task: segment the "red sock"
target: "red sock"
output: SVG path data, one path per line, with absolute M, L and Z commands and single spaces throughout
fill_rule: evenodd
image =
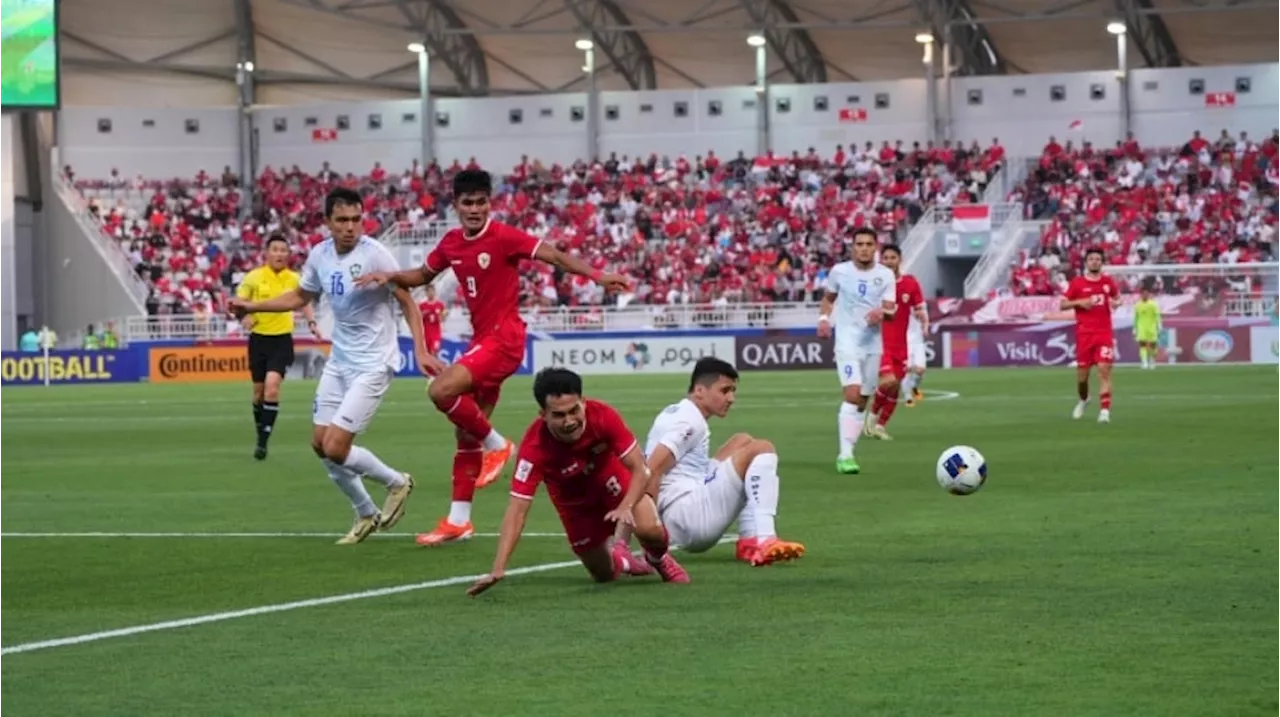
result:
M 476 481 L 482 466 L 483 458 L 483 453 L 479 443 L 469 437 L 458 441 L 458 446 L 454 456 L 452 475 L 452 501 L 472 502 L 476 489 Z
M 1109 410 L 1111 406 L 1111 394 L 1108 390 L 1108 392 L 1103 392 L 1099 394 L 1100 401 L 1100 405 L 1101 409 L 1105 410 Z
M 492 425 L 479 406 L 475 399 L 468 395 L 462 395 L 452 399 L 443 399 L 435 403 L 437 407 L 456 427 L 480 440 L 489 435 L 492 430 Z
M 896 408 L 898 398 L 896 389 L 891 396 L 882 389 L 878 389 L 876 399 L 880 406 L 879 415 L 879 421 L 882 426 L 887 425 Z
M 665 527 L 662 527 L 662 538 L 656 541 L 638 537 L 647 561 L 656 565 L 669 550 L 669 536 Z

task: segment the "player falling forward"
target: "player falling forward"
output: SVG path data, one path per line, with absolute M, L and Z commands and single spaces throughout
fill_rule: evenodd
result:
M 452 474 L 452 502 L 448 513 L 431 532 L 417 536 L 418 544 L 430 546 L 469 539 L 475 532 L 470 518 L 474 492 L 497 480 L 516 447 L 493 427 L 489 419 L 498 402 L 503 382 L 520 368 L 525 353 L 526 327 L 519 313 L 519 262 L 534 258 L 573 274 L 589 277 L 610 291 L 626 289 L 629 281 L 620 275 L 603 273 L 514 227 L 490 219 L 492 180 L 488 173 L 478 170 L 458 171 L 453 180 L 453 205 L 463 226 L 448 231 L 426 258 L 423 266 L 409 270 L 372 273 L 361 278 L 361 283 L 382 285 L 391 282 L 405 289 L 428 285 L 449 268 L 454 271 L 464 303 L 471 314 L 473 339 L 462 357 L 446 368 L 433 356 L 428 394 L 433 403 L 456 426 L 456 446 Z
M 880 262 L 896 276 L 895 292 L 898 309 L 892 314 L 885 317 L 882 330 L 883 352 L 879 369 L 879 382 L 871 410 L 872 419 L 865 422 L 865 434 L 881 440 L 893 440 L 884 428 L 894 413 L 912 361 L 909 334 L 909 325 L 927 326 L 928 319 L 920 284 L 911 274 L 900 274 L 901 251 L 895 244 L 886 244 L 880 248 Z
M 1112 312 L 1119 302 L 1119 290 L 1113 279 L 1101 273 L 1105 255 L 1098 249 L 1089 249 L 1085 256 L 1085 273 L 1071 280 L 1060 304 L 1062 310 L 1075 310 L 1077 341 L 1077 387 L 1079 400 L 1072 413 L 1072 419 L 1081 419 L 1088 403 L 1090 374 L 1092 367 L 1096 366 L 1098 374 L 1100 411 L 1097 419 L 1099 423 L 1109 423 L 1112 394 L 1111 372 L 1115 356 L 1115 343 L 1112 321 Z
M 425 300 L 419 304 L 419 310 L 423 319 L 423 329 L 427 352 L 437 357 L 441 351 L 443 323 L 449 314 L 446 305 L 437 298 L 434 286 L 428 285 L 425 289 Z
M 1134 337 L 1140 352 L 1142 369 L 1154 369 L 1158 352 L 1159 335 L 1162 329 L 1162 317 L 1158 302 L 1153 298 L 1150 286 L 1144 285 L 1140 292 L 1140 300 L 1134 305 Z
M 650 477 L 647 485 L 632 484 L 620 510 L 640 503 L 647 496 L 656 493 L 659 512 L 673 542 L 691 552 L 703 552 L 717 545 L 735 519 L 739 522 L 736 558 L 759 567 L 804 556 L 804 545 L 778 539 L 774 528 L 779 496 L 778 456 L 772 443 L 743 433 L 732 436 L 713 456 L 709 456 L 710 433 L 707 419 L 712 416 L 725 417 L 736 399 L 739 375 L 733 366 L 722 360 L 705 356 L 694 365 L 686 398 L 664 409 L 656 418 L 647 439 L 646 449 Z
M 636 439 L 616 410 L 604 402 L 583 397 L 582 378 L 568 369 L 552 368 L 542 370 L 534 380 L 534 394 L 541 414 L 529 427 L 520 444 L 509 504 L 504 516 L 492 571 L 466 591 L 473 597 L 489 589 L 501 579 L 520 538 L 538 485 L 543 482 L 560 518 L 571 547 L 596 582 L 609 582 L 634 571 L 633 558 L 628 551 L 611 551 L 607 545 L 616 521 L 631 525 L 643 548 L 645 561 L 667 582 L 688 583 L 690 577 L 669 552 L 668 538 L 653 500 L 643 494 L 637 502 L 622 505 L 631 485 L 645 485 L 649 473 Z
M 351 502 L 356 514 L 355 523 L 338 544 L 358 544 L 375 530 L 390 528 L 401 518 L 413 486 L 412 477 L 385 464 L 369 450 L 353 444 L 355 435 L 367 429 L 388 389 L 399 362 L 397 321 L 392 309 L 392 300 L 399 304 L 414 337 L 416 362 L 426 371 L 431 357 L 424 351 L 419 311 L 406 289 L 365 286 L 358 279 L 367 271 L 394 271 L 398 263 L 384 245 L 360 234 L 363 202 L 358 193 L 342 187 L 327 194 L 324 213 L 332 236 L 312 249 L 303 268 L 300 287 L 275 298 L 260 302 L 232 299 L 229 306 L 238 318 L 248 313 L 294 311 L 316 300 L 322 294 L 328 295 L 333 318 L 331 353 L 317 387 L 313 417 L 312 448 L 323 462 L 331 479 Z M 386 487 L 387 495 L 380 512 L 362 483 L 362 476 L 370 478 Z
M 877 234 L 869 228 L 860 228 L 854 233 L 853 260 L 836 264 L 829 273 L 821 306 L 817 330 L 820 338 L 830 338 L 833 332 L 831 313 L 835 309 L 835 358 L 844 398 L 838 413 L 838 430 L 840 450 L 836 463 L 837 473 L 856 474 L 861 471 L 853 454 L 866 419 L 867 399 L 877 386 L 882 350 L 881 322 L 896 313 L 895 278 L 892 271 L 876 262 Z

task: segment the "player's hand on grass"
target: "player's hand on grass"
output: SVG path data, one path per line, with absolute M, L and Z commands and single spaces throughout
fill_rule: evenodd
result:
M 502 573 L 492 573 L 482 577 L 478 580 L 466 591 L 467 595 L 473 598 L 477 597 L 494 586 L 503 579 Z
M 597 279 L 597 283 L 605 289 L 609 293 L 617 293 L 629 290 L 631 288 L 631 284 L 628 278 L 620 274 L 612 273 L 604 273 Z
M 355 279 L 355 285 L 360 288 L 364 288 L 372 285 L 373 286 L 381 287 L 386 285 L 390 282 L 391 276 L 388 272 L 371 272 L 360 276 Z
M 619 507 L 607 513 L 605 517 L 606 521 L 617 523 L 622 523 L 626 525 L 634 527 L 635 521 L 631 506 L 620 506 Z

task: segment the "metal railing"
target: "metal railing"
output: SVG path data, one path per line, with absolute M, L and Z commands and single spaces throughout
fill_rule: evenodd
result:
M 62 173 L 54 173 L 53 186 L 69 212 L 83 231 L 86 237 L 95 244 L 105 261 L 135 300 L 139 309 L 144 309 L 146 300 L 150 292 L 146 283 L 138 276 L 128 255 L 117 239 L 107 234 L 99 220 L 89 212 L 87 202 L 66 180 Z
M 446 232 L 456 226 L 456 223 L 447 221 L 432 221 L 421 225 L 411 227 L 397 223 L 388 228 L 379 239 L 382 243 L 392 246 L 420 246 L 429 247 L 433 246 L 443 237 Z
M 982 298 L 995 287 L 1007 284 L 1013 259 L 1019 249 L 1038 240 L 1047 221 L 1005 221 L 1003 226 L 991 234 L 991 241 L 964 281 L 964 299 Z

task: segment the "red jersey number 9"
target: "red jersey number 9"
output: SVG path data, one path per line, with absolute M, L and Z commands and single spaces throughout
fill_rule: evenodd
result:
M 477 296 L 477 283 L 474 277 L 469 276 L 465 279 L 467 295 L 473 298 Z

